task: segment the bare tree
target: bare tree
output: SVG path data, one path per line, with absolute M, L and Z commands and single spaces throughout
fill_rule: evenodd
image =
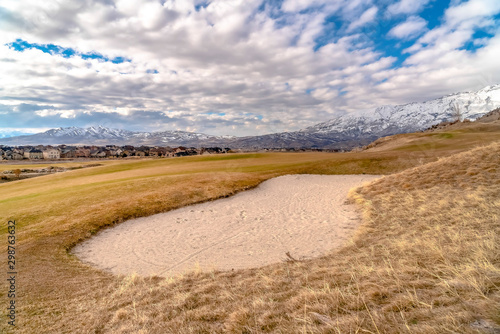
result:
M 452 115 L 453 121 L 462 121 L 463 115 L 460 107 L 458 103 L 457 104 L 456 102 L 451 104 L 452 111 Z

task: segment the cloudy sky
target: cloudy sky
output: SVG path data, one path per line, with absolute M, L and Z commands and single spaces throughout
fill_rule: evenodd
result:
M 355 110 L 368 110 L 380 105 L 424 101 L 454 92 L 480 89 L 487 85 L 500 83 L 500 0 L 268 0 L 160 0 L 46 0 L 1 0 L 0 8 L 0 134 L 39 132 L 50 128 L 72 126 L 103 126 L 141 131 L 183 130 L 218 135 L 251 135 L 297 130 Z

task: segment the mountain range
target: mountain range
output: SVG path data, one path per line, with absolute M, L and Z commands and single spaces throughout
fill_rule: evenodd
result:
M 378 138 L 394 134 L 420 131 L 442 122 L 450 121 L 456 118 L 474 120 L 494 109 L 500 107 L 500 84 L 486 87 L 477 91 L 456 93 L 425 102 L 417 102 L 393 106 L 381 106 L 369 111 L 349 113 L 298 131 L 244 137 L 222 136 L 213 136 L 205 134 L 180 131 L 142 132 L 106 128 L 101 126 L 84 128 L 72 127 L 52 129 L 42 133 L 4 138 L 0 138 L 0 144 L 9 145 L 32 145 L 83 144 L 103 145 L 112 144 L 116 145 L 181 146 L 205 147 L 219 146 L 249 150 L 268 148 L 312 148 L 349 149 L 367 144 Z

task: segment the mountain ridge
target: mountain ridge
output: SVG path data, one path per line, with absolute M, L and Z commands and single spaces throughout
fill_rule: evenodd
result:
M 381 137 L 402 133 L 422 131 L 436 124 L 452 120 L 458 116 L 462 119 L 474 120 L 500 106 L 500 84 L 487 86 L 477 91 L 453 93 L 433 100 L 396 105 L 385 105 L 374 108 L 371 112 L 359 111 L 336 117 L 298 131 L 275 133 L 256 136 L 237 137 L 229 136 L 218 136 L 182 131 L 166 131 L 142 132 L 96 126 L 86 128 L 72 127 L 52 129 L 39 134 L 0 138 L 0 144 L 22 145 L 39 144 L 98 144 L 166 146 L 222 146 L 249 150 L 267 148 L 309 148 L 346 149 L 365 145 Z

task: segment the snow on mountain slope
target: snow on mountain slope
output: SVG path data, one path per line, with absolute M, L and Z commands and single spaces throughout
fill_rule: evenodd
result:
M 330 148 L 337 149 L 350 149 L 354 147 L 367 144 L 380 137 L 401 133 L 420 131 L 440 122 L 454 120 L 454 108 L 458 107 L 461 113 L 461 119 L 468 119 L 473 120 L 500 106 L 500 85 L 486 87 L 478 91 L 451 94 L 437 99 L 420 103 L 411 103 L 403 105 L 389 106 L 381 106 L 371 110 L 352 113 L 334 118 L 299 131 L 272 134 L 254 137 L 249 137 L 233 140 L 228 147 L 240 147 L 250 149 L 255 149 L 261 147 L 286 148 L 291 147 L 299 148 L 304 147 Z
M 84 128 L 72 127 L 52 129 L 42 133 L 49 137 L 73 137 L 94 138 L 98 139 L 115 138 L 125 138 L 130 137 L 135 133 L 130 131 L 117 129 L 112 129 L 100 126 L 96 127 L 92 127 Z
M 419 103 L 415 102 L 402 105 L 390 106 L 381 106 L 372 110 L 355 112 L 334 118 L 299 131 L 278 133 L 259 136 L 238 137 L 224 136 L 214 136 L 198 133 L 179 131 L 149 132 L 135 132 L 126 130 L 112 129 L 100 126 L 85 128 L 74 127 L 53 129 L 39 134 L 13 137 L 9 138 L 0 138 L 0 144 L 24 145 L 29 144 L 104 144 L 129 145 L 194 146 L 221 146 L 248 149 L 273 148 L 324 148 L 347 149 L 366 144 L 378 138 L 399 133 L 405 133 L 423 130 L 441 122 L 453 120 L 454 116 L 454 109 L 459 108 L 462 119 L 474 120 L 494 109 L 500 107 L 500 85 L 493 85 L 474 92 L 465 92 L 452 94 L 436 99 Z
M 53 145 L 62 144 L 86 144 L 105 145 L 109 144 L 122 145 L 128 144 L 133 145 L 148 145 L 177 146 L 181 145 L 190 146 L 200 146 L 204 141 L 208 142 L 213 141 L 224 140 L 233 137 L 212 136 L 204 134 L 181 131 L 147 132 L 137 132 L 119 129 L 108 128 L 101 126 L 84 128 L 71 127 L 52 129 L 45 132 L 33 135 L 29 135 L 0 139 L 1 143 L 19 145 L 26 145 L 49 144 Z
M 302 131 L 312 133 L 341 132 L 347 132 L 355 130 L 357 132 L 371 134 L 399 131 L 404 132 L 423 130 L 435 124 L 445 121 L 449 121 L 453 119 L 454 105 L 458 106 L 462 115 L 462 119 L 474 120 L 492 110 L 500 106 L 500 85 L 486 87 L 476 92 L 469 92 L 452 94 L 433 100 L 420 103 L 411 103 L 403 105 L 391 106 L 381 106 L 370 112 L 358 112 L 338 117 L 302 130 Z

